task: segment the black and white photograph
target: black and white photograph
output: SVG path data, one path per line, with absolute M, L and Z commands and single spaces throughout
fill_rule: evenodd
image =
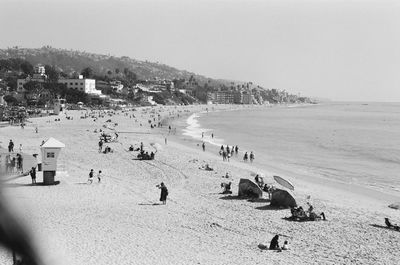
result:
M 178 265 L 330 264 L 397 265 L 400 261 L 400 0 L 0 0 L 0 265 Z

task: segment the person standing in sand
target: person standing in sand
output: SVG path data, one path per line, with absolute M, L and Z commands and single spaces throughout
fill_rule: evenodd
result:
M 102 172 L 100 169 L 97 175 L 98 181 L 99 184 L 101 181 L 102 176 Z
M 168 190 L 164 183 L 162 181 L 159 186 L 158 184 L 157 187 L 161 189 L 160 200 L 165 206 L 166 202 L 168 194 Z
M 252 163 L 255 157 L 254 156 L 253 150 L 252 152 L 251 150 L 250 157 L 250 162 Z
M 244 162 L 247 162 L 248 160 L 248 154 L 246 151 L 243 158 Z
M 9 152 L 13 152 L 14 150 L 13 151 L 14 144 L 12 140 L 10 138 L 10 141 L 8 147 Z
M 89 174 L 89 177 L 87 182 L 88 184 L 92 184 L 94 175 L 94 172 L 92 168 Z
M 99 146 L 99 153 L 101 153 L 102 152 L 103 142 L 101 138 L 98 144 Z
M 204 143 L 203 141 L 202 146 L 203 151 L 205 151 L 205 141 Z
M 36 184 L 36 168 L 34 167 L 33 166 L 30 172 L 30 175 L 32 180 L 32 184 Z

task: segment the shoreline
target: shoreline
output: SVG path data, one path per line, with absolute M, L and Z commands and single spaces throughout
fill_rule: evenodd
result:
M 372 198 L 376 201 L 389 204 L 395 201 L 400 201 L 400 196 L 397 192 L 390 190 L 379 190 L 367 185 L 352 183 L 347 183 L 343 180 L 329 179 L 322 176 L 315 176 L 302 174 L 287 170 L 281 166 L 275 165 L 271 165 L 267 167 L 263 166 L 259 171 L 271 176 L 277 174 L 288 178 L 288 176 L 295 181 L 305 182 L 317 186 L 324 186 L 328 184 L 332 189 L 336 190 L 340 193 L 347 192 L 353 193 L 355 195 L 360 195 L 366 198 Z M 209 145 L 205 151 L 215 155 L 215 159 L 219 159 L 218 152 L 221 145 L 227 146 L 223 138 L 217 138 L 213 141 L 208 135 L 203 139 L 201 137 L 201 132 L 211 132 L 217 128 L 203 128 L 198 119 L 200 117 L 207 119 L 205 110 L 200 112 L 191 114 L 190 116 L 185 118 L 185 122 L 181 122 L 179 131 L 180 137 L 179 141 L 193 148 L 197 147 L 200 152 L 202 147 L 198 146 L 203 142 L 211 144 L 213 146 L 210 151 Z M 236 108 L 238 109 L 220 110 L 212 111 L 212 113 L 223 111 L 245 111 L 259 108 L 248 108 L 244 109 Z M 290 108 L 305 107 L 301 105 L 283 106 L 279 106 L 276 107 Z M 239 151 L 239 160 L 235 159 L 238 162 L 242 162 L 240 158 L 243 154 L 243 152 Z M 254 164 L 249 164 L 256 169 L 252 172 L 258 172 Z
M 396 211 L 371 198 L 345 191 L 340 192 L 325 185 L 309 184 L 300 179 L 295 181 L 296 187 L 294 194 L 299 205 L 305 206 L 309 194 L 315 210 L 325 212 L 328 221 L 297 223 L 282 219 L 290 214 L 290 210 L 270 208 L 268 198 L 256 202 L 236 197 L 240 178 L 252 178 L 249 172 L 261 170 L 256 163 L 250 164 L 233 159 L 227 164 L 217 155 L 218 147 L 208 144 L 204 153 L 196 140 L 181 135 L 180 126 L 186 126 L 186 120 L 191 112 L 201 112 L 206 106 L 176 108 L 172 107 L 143 108 L 133 112 L 138 121 L 119 111 L 111 117 L 80 119 L 81 111 L 75 111 L 68 114 L 75 119 L 69 120 L 62 115 L 59 122 L 42 118 L 22 129 L 10 127 L 1 129 L 0 140 L 7 142 L 11 137 L 17 146 L 22 143 L 26 153 L 36 152 L 42 139 L 52 136 L 66 145 L 58 157 L 63 170 L 57 173 L 56 178 L 61 184 L 54 186 L 31 186 L 29 177 L 17 179 L 3 188 L 4 195 L 17 212 L 21 221 L 28 224 L 39 252 L 47 264 L 57 265 L 156 264 L 211 264 L 226 265 L 234 263 L 247 264 L 264 264 L 267 257 L 270 264 L 345 264 L 351 262 L 362 264 L 395 264 L 397 260 L 396 252 L 400 245 L 392 231 L 371 226 L 371 224 L 384 225 L 383 216 L 395 221 L 400 220 L 400 211 Z M 129 133 L 119 133 L 118 142 L 106 143 L 114 150 L 111 154 L 98 153 L 98 134 L 93 130 L 106 129 L 108 118 L 119 125 L 112 128 Z M 256 246 L 260 243 L 267 244 L 275 234 L 282 234 L 282 240 L 288 239 L 291 246 L 291 251 L 278 253 L 262 251 Z M 137 152 L 127 152 L 127 146 L 143 142 L 146 151 L 154 150 L 153 145 L 159 147 L 154 161 L 136 161 Z M 147 120 L 157 118 L 157 113 L 171 120 L 172 126 L 177 128 L 176 135 L 168 135 L 168 125 L 151 129 Z M 102 183 L 87 184 L 88 173 L 91 168 L 103 171 Z M 160 205 L 158 185 L 162 180 L 169 189 L 167 205 Z M 232 181 L 232 196 L 221 194 L 220 183 L 227 181 Z M 0 263 L 10 263 L 10 253 L 0 249 Z M 210 163 L 215 171 L 205 171 L 198 168 L 205 163 Z M 228 179 L 221 177 L 227 172 L 232 176 Z M 36 124 L 39 128 L 39 134 L 33 133 Z M 164 144 L 165 135 L 169 143 Z

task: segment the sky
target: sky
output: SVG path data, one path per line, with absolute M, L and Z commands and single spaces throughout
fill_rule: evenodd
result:
M 145 0 L 138 1 L 118 0 L 109 1 L 100 0 L 0 0 L 0 48 L 14 47 L 38 48 L 47 45 L 57 48 L 71 49 L 158 62 L 214 78 L 245 81 L 250 81 L 266 88 L 286 89 L 290 93 L 339 101 L 371 101 L 400 102 L 400 1 L 394 0 L 251 0 Z

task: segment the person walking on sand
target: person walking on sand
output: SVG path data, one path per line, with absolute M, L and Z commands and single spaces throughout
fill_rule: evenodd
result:
M 89 177 L 87 183 L 88 184 L 92 184 L 94 175 L 94 171 L 92 168 L 89 174 Z
M 101 153 L 102 152 L 103 142 L 101 138 L 98 144 L 99 146 L 99 153 Z
M 204 143 L 203 141 L 202 146 L 203 151 L 205 151 L 205 141 Z
M 102 176 L 102 172 L 100 169 L 97 175 L 98 181 L 99 184 L 101 181 Z
M 19 153 L 22 154 L 22 149 L 23 151 L 22 144 L 20 144 L 19 149 Z
M 162 181 L 161 184 L 156 186 L 160 189 L 161 189 L 160 200 L 165 206 L 166 202 L 168 194 L 168 190 L 164 183 Z
M 10 138 L 10 141 L 8 147 L 9 152 L 14 152 L 14 148 L 13 150 L 14 144 L 13 142 Z
M 36 168 L 34 167 L 33 166 L 30 172 L 30 175 L 32 180 L 32 184 L 36 184 Z
M 214 134 L 213 133 L 211 134 L 212 138 L 214 138 Z
M 247 162 L 248 160 L 248 155 L 246 151 L 243 158 L 244 162 Z
M 253 150 L 252 152 L 251 150 L 250 157 L 250 162 L 252 163 L 255 157 L 254 156 Z

